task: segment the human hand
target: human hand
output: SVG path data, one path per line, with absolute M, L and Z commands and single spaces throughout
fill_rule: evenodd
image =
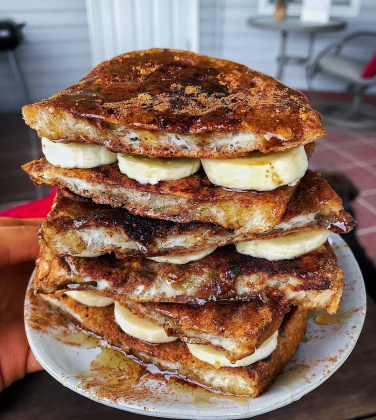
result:
M 42 369 L 40 365 L 36 360 L 29 347 L 25 332 L 23 311 L 26 288 L 39 251 L 37 235 L 42 219 L 20 219 L 0 218 L 0 391 L 15 381 L 22 378 L 27 373 Z

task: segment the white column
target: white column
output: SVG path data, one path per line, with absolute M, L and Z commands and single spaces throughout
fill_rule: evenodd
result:
M 88 21 L 93 65 L 117 55 L 131 51 L 157 47 L 164 48 L 171 48 L 187 50 L 198 52 L 199 48 L 199 0 L 86 0 Z

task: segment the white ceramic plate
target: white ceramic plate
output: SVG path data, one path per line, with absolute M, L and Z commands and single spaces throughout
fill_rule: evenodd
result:
M 65 386 L 76 392 L 98 402 L 120 409 L 147 415 L 176 418 L 217 419 L 230 419 L 251 417 L 277 409 L 299 399 L 304 395 L 313 390 L 332 375 L 348 357 L 355 345 L 364 322 L 366 307 L 366 296 L 362 276 L 356 261 L 349 248 L 338 235 L 331 234 L 330 241 L 337 255 L 339 264 L 344 271 L 345 288 L 341 301 L 336 322 L 329 325 L 318 325 L 315 321 L 315 314 L 309 319 L 305 341 L 300 346 L 296 355 L 271 388 L 257 399 L 243 398 L 224 396 L 186 386 L 177 387 L 171 382 L 148 376 L 142 383 L 143 390 L 148 392 L 137 393 L 138 383 L 126 389 L 122 398 L 118 399 L 108 398 L 96 381 L 96 386 L 90 387 L 90 382 L 93 378 L 93 372 L 89 365 L 102 351 L 102 347 L 86 348 L 76 347 L 57 340 L 56 336 L 62 333 L 59 327 L 42 328 L 40 332 L 33 327 L 31 320 L 35 307 L 27 300 L 25 306 L 25 315 L 26 331 L 32 351 L 41 364 L 51 375 Z M 72 332 L 78 329 L 72 325 Z

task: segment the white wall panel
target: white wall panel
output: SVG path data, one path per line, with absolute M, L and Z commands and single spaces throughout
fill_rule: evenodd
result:
M 200 5 L 199 27 L 200 31 L 200 52 L 204 54 L 211 55 L 216 57 L 223 58 L 223 42 L 224 26 L 225 22 L 223 14 L 223 7 L 224 3 L 223 0 L 201 0 Z
M 88 17 L 93 65 L 119 54 L 130 51 L 156 47 L 184 49 L 198 51 L 199 45 L 198 8 L 199 0 L 87 0 Z

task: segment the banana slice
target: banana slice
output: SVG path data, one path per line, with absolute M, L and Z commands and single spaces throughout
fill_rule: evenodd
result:
M 168 256 L 146 257 L 149 259 L 153 260 L 157 262 L 164 262 L 174 264 L 185 264 L 191 261 L 193 261 L 201 259 L 215 251 L 218 247 L 213 247 L 209 248 L 185 255 Z
M 177 340 L 177 337 L 171 337 L 166 334 L 163 328 L 143 318 L 138 317 L 126 308 L 115 301 L 115 308 L 114 310 L 115 320 L 122 330 L 129 335 L 150 343 L 165 343 Z
M 247 190 L 267 191 L 272 190 L 284 185 L 296 183 L 305 173 L 308 167 L 308 162 L 304 146 L 280 152 L 273 152 L 266 154 L 259 152 L 252 152 L 248 156 L 244 157 L 229 159 L 202 159 L 203 168 L 211 183 L 229 188 Z
M 273 352 L 277 345 L 278 333 L 278 329 L 274 334 L 264 341 L 260 347 L 252 354 L 233 363 L 225 357 L 225 352 L 216 350 L 206 345 L 194 344 L 186 343 L 193 356 L 202 361 L 210 364 L 217 368 L 224 367 L 236 367 L 247 366 L 267 357 Z
M 242 254 L 246 254 L 252 256 L 252 257 L 263 258 L 273 261 L 274 260 L 291 259 L 304 254 L 313 250 L 325 243 L 329 236 L 330 231 L 324 230 L 308 230 L 306 231 L 302 231 L 290 233 L 283 236 L 270 239 L 258 240 L 249 241 L 235 244 L 237 251 Z
M 106 297 L 104 297 L 93 292 L 79 291 L 67 291 L 69 292 L 65 292 L 65 294 L 79 302 L 83 304 L 88 306 L 92 306 L 101 307 L 108 306 L 114 303 L 114 300 L 110 298 Z
M 46 138 L 42 138 L 42 150 L 48 162 L 56 166 L 64 168 L 91 168 L 116 162 L 117 158 L 116 154 L 109 151 L 103 146 L 72 142 L 67 143 L 59 142 L 53 142 Z
M 160 181 L 173 180 L 177 180 L 188 176 L 198 171 L 201 164 L 200 159 L 190 158 L 151 158 L 143 156 L 138 156 L 123 154 L 118 154 L 118 163 L 120 171 L 125 174 L 130 178 L 135 180 L 143 184 L 156 184 Z

